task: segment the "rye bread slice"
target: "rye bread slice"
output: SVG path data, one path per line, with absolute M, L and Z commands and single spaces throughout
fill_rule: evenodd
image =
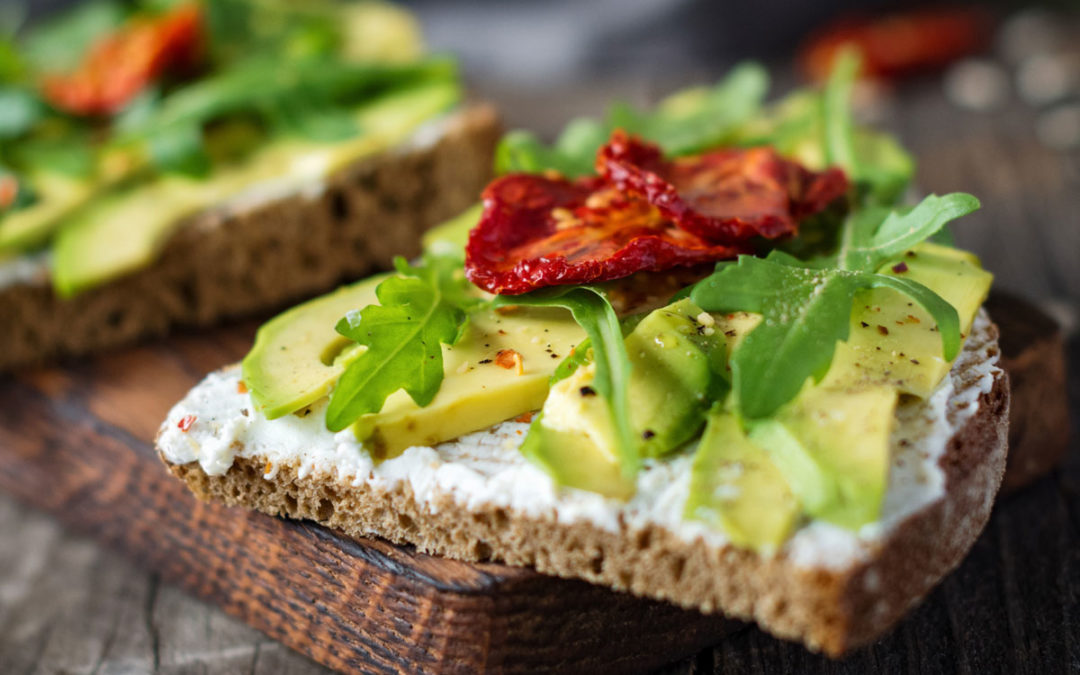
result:
M 1005 467 L 1009 401 L 1008 375 L 992 366 L 998 359 L 997 328 L 985 320 L 981 331 L 974 331 L 965 349 L 969 357 L 949 375 L 960 388 L 948 401 L 949 419 L 959 419 L 936 462 L 943 477 L 943 493 L 897 521 L 844 564 L 808 563 L 787 550 L 768 557 L 728 545 L 680 536 L 661 524 L 630 523 L 620 515 L 616 529 L 602 527 L 586 519 L 569 519 L 487 504 L 472 504 L 434 486 L 420 499 L 407 479 L 380 484 L 314 472 L 300 464 L 270 465 L 265 457 L 244 453 L 234 440 L 231 466 L 221 475 L 209 475 L 196 461 L 170 463 L 167 443 L 188 441 L 168 431 L 183 412 L 174 408 L 158 436 L 158 450 L 170 470 L 200 498 L 251 508 L 273 515 L 309 519 L 358 537 L 375 535 L 428 552 L 471 561 L 492 560 L 534 567 L 542 573 L 581 579 L 645 597 L 667 600 L 685 607 L 755 621 L 767 631 L 835 656 L 876 639 L 891 627 L 964 557 L 987 522 Z M 975 413 L 961 417 L 971 405 L 978 405 Z
M 76 356 L 163 334 L 177 326 L 204 326 L 226 318 L 274 310 L 390 265 L 393 255 L 417 255 L 420 235 L 427 228 L 453 216 L 473 204 L 491 176 L 493 151 L 501 132 L 496 112 L 488 105 L 474 105 L 456 113 L 438 128 L 438 137 L 422 143 L 413 142 L 354 163 L 329 177 L 321 190 L 281 195 L 264 202 L 202 212 L 180 225 L 152 266 L 67 300 L 58 297 L 45 277 L 0 288 L 0 371 L 66 356 Z

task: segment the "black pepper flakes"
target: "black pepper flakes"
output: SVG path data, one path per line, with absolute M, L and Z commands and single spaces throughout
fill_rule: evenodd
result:
M 579 391 L 581 396 L 585 397 L 594 396 L 596 395 L 596 390 L 589 386 L 582 386 Z
M 489 358 L 478 361 L 480 365 L 481 364 L 488 364 L 492 363 L 493 360 Z
M 642 438 L 645 440 L 650 440 L 656 435 L 655 432 L 649 429 L 647 429 L 642 432 Z

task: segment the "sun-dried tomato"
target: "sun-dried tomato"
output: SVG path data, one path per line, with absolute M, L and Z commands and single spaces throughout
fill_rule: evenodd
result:
M 79 115 L 106 115 L 118 112 L 141 91 L 166 71 L 188 69 L 196 64 L 203 49 L 203 25 L 201 7 L 195 3 L 184 3 L 158 17 L 136 19 L 92 45 L 82 63 L 71 73 L 46 75 L 42 82 L 42 93 L 55 107 Z
M 617 131 L 597 155 L 597 171 L 622 191 L 643 197 L 684 229 L 712 243 L 729 244 L 756 236 L 773 238 L 796 233 L 800 220 L 820 211 L 846 192 L 849 185 L 844 173 L 839 168 L 812 173 L 796 162 L 784 158 L 768 147 L 723 149 L 695 156 L 665 160 L 659 148 Z
M 975 6 L 959 7 L 935 7 L 931 6 L 882 16 L 846 16 L 815 32 L 800 51 L 799 59 L 802 69 L 815 81 L 825 81 L 836 57 L 845 48 L 854 47 L 862 54 L 862 74 L 882 78 L 899 78 L 940 68 L 957 59 L 976 52 L 985 46 L 992 35 L 992 19 L 985 8 Z
M 472 230 L 466 250 L 466 273 L 471 282 L 492 293 L 519 294 L 552 285 L 589 283 L 625 277 L 640 271 L 657 271 L 731 258 L 744 251 L 738 247 L 710 244 L 682 229 L 646 200 L 622 194 L 618 189 L 595 178 L 576 181 L 525 174 L 512 174 L 493 181 L 483 193 L 484 211 L 478 226 Z

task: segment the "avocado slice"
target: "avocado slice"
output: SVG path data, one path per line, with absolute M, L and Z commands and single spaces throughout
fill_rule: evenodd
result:
M 693 459 L 689 490 L 684 512 L 686 518 L 703 522 L 726 533 L 735 545 L 757 551 L 773 551 L 785 541 L 797 522 L 801 512 L 800 505 L 783 474 L 772 460 L 769 453 L 748 437 L 732 414 L 721 409 L 710 413 L 707 426 Z
M 23 209 L 6 214 L 0 220 L 0 254 L 19 253 L 44 245 L 66 216 L 86 202 L 92 193 L 92 186 L 90 182 L 58 173 L 43 173 L 33 177 L 32 181 L 39 200 Z
M 362 416 L 351 428 L 376 459 L 395 457 L 411 446 L 430 446 L 475 431 L 540 408 L 548 396 L 551 375 L 562 359 L 586 337 L 568 311 L 560 308 L 522 307 L 508 313 L 487 310 L 471 315 L 468 329 L 460 341 L 452 346 L 443 345 L 444 378 L 438 393 L 427 406 L 420 407 L 402 390 L 387 398 L 380 412 Z
M 338 320 L 348 312 L 377 302 L 375 287 L 388 275 L 380 275 L 342 288 L 297 306 L 279 315 L 259 328 L 253 347 L 242 361 L 242 376 L 259 413 L 271 420 L 302 409 L 327 395 L 349 361 L 362 353 L 363 348 L 337 333 L 335 327 Z
M 814 517 L 852 529 L 877 520 L 887 484 L 889 461 L 889 440 L 893 427 L 898 394 L 890 385 L 880 385 L 843 390 L 810 385 L 773 418 L 755 424 L 749 431 L 750 438 L 767 452 L 806 512 Z
M 951 368 L 951 362 L 943 358 L 940 338 L 933 318 L 909 298 L 891 289 L 872 289 L 856 295 L 849 338 L 838 345 L 830 369 L 822 383 L 826 387 L 842 388 L 872 384 L 889 384 L 902 392 L 924 398 L 931 394 Z M 881 271 L 892 276 L 903 277 L 921 283 L 940 295 L 958 311 L 962 336 L 968 335 L 976 313 L 989 292 L 992 275 L 981 268 L 978 258 L 969 252 L 930 243 L 921 243 L 897 262 L 887 264 Z
M 111 191 L 99 197 L 59 227 L 54 244 L 53 283 L 59 296 L 71 297 L 87 289 L 149 265 L 155 259 L 165 242 L 185 217 L 222 204 L 251 190 L 265 191 L 271 195 L 297 188 L 322 177 L 346 164 L 399 143 L 424 122 L 453 105 L 459 96 L 456 85 L 451 83 L 431 83 L 387 95 L 356 109 L 356 118 L 363 134 L 343 142 L 325 143 L 286 138 L 272 142 L 242 164 L 218 169 L 207 181 L 172 175 L 125 189 Z
M 687 298 L 653 311 L 640 321 L 625 339 L 631 370 L 629 392 L 633 430 L 642 457 L 660 457 L 680 447 L 696 435 L 704 424 L 706 410 L 725 385 L 726 341 L 736 337 L 718 329 L 717 320 Z M 633 481 L 623 478 L 608 406 L 594 390 L 595 364 L 591 363 L 579 367 L 567 377 L 554 384 L 544 404 L 542 417 L 531 428 L 525 446 L 527 456 L 546 470 L 557 483 L 624 499 L 633 494 Z

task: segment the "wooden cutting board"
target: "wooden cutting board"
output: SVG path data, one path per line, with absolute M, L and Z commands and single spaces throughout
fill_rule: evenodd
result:
M 741 624 L 567 580 L 496 564 L 470 564 L 428 556 L 378 540 L 350 539 L 310 523 L 289 521 L 197 501 L 162 467 L 151 445 L 165 412 L 207 372 L 239 359 L 250 345 L 257 323 L 247 323 L 198 335 L 185 335 L 61 368 L 40 369 L 0 378 L 0 488 L 50 513 L 75 530 L 87 533 L 283 643 L 334 669 L 360 672 L 470 672 L 480 670 L 528 672 L 551 668 L 584 672 L 639 671 L 671 662 L 721 640 Z M 998 300 L 1002 332 L 1023 338 L 1003 341 L 1007 360 L 1026 381 L 1045 382 L 1046 376 L 1029 377 L 1047 359 L 1030 357 L 1032 352 L 1061 349 L 1053 324 L 1033 332 L 1032 308 L 1007 298 Z M 1019 406 L 1029 414 L 1041 406 Z

